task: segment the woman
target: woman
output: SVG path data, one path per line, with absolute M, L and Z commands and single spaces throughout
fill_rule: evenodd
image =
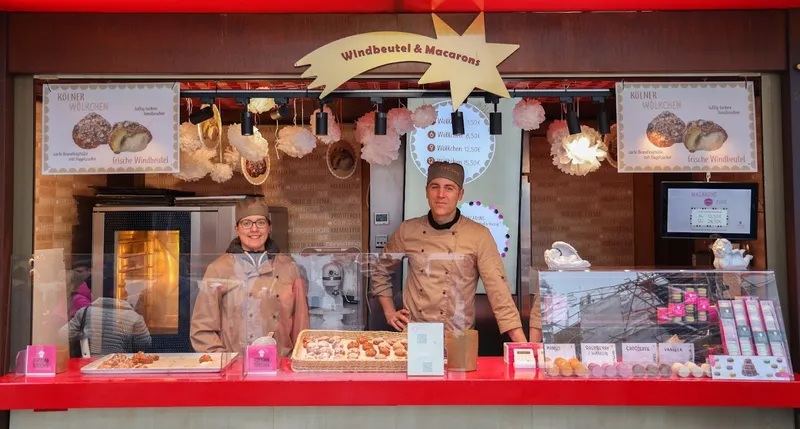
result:
M 71 281 L 70 296 L 70 318 L 74 317 L 77 312 L 83 308 L 88 307 L 92 302 L 92 296 L 90 288 L 87 282 L 87 277 L 78 271 L 77 266 L 74 272 L 73 270 Z
M 292 258 L 288 255 L 280 254 L 277 245 L 269 236 L 271 227 L 267 205 L 260 199 L 249 197 L 239 204 L 236 209 L 237 223 L 235 229 L 238 237 L 232 241 L 225 254 L 217 259 L 208 267 L 200 288 L 192 317 L 191 338 L 193 348 L 198 352 L 242 352 L 245 347 L 257 339 L 273 332 L 278 345 L 278 352 L 283 356 L 289 356 L 300 332 L 309 327 L 309 312 L 305 285 Z
M 80 340 L 87 339 L 90 355 L 95 356 L 116 353 L 135 353 L 146 350 L 151 344 L 152 339 L 143 317 L 136 312 L 128 302 L 123 299 L 105 298 L 101 297 L 75 313 L 68 325 L 69 338 L 72 348 L 77 345 L 77 352 L 71 349 L 71 357 L 81 357 Z

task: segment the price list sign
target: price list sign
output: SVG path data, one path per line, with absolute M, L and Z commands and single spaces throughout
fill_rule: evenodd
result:
M 727 208 L 716 208 L 703 207 L 699 208 L 692 208 L 690 216 L 691 217 L 690 222 L 692 229 L 699 230 L 703 230 L 711 228 L 717 229 L 722 228 L 727 228 L 728 224 L 728 212 Z

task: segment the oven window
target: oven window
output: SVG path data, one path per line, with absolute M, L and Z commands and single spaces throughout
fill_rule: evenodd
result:
M 139 231 L 116 231 L 115 236 L 115 298 L 129 301 L 137 312 L 142 315 L 149 330 L 152 335 L 165 334 L 176 334 L 178 330 L 179 286 L 179 231 Z

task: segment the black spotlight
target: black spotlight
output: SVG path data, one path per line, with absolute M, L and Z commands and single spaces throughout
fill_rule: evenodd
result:
M 315 115 L 315 123 L 316 121 L 315 130 L 315 134 L 318 136 L 323 136 L 327 135 L 328 123 L 328 114 L 324 110 L 324 105 L 321 101 L 319 111 Z
M 244 136 L 252 136 L 254 131 L 253 114 L 246 106 L 245 110 L 242 114 L 241 133 Z
M 213 101 L 210 105 L 205 107 L 196 112 L 191 113 L 189 117 L 190 122 L 195 125 L 199 124 L 214 117 L 213 105 Z
M 289 116 L 290 114 L 290 109 L 288 105 L 284 104 L 273 110 L 269 114 L 270 119 L 276 121 Z
M 578 134 L 582 131 L 578 120 L 576 112 L 570 108 L 567 113 L 567 119 L 568 131 L 570 135 Z
M 610 134 L 610 128 L 607 114 L 605 108 L 604 104 L 600 103 L 600 109 L 598 113 L 598 126 L 600 134 L 604 136 Z
M 463 113 L 459 111 L 451 112 L 452 134 L 455 135 L 463 135 L 465 131 Z
M 375 135 L 386 135 L 387 131 L 387 114 L 382 111 L 382 105 L 378 103 L 378 107 L 375 113 L 375 125 L 374 127 Z
M 494 112 L 489 114 L 489 127 L 490 135 L 502 135 L 502 114 L 497 111 L 499 101 L 499 97 L 495 96 L 488 96 L 484 99 L 488 103 L 492 103 L 494 107 Z

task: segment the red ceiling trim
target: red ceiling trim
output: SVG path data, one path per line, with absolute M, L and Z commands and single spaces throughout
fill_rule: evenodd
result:
M 800 0 L 575 0 L 355 0 L 341 1 L 319 0 L 299 0 L 282 2 L 234 0 L 225 1 L 213 0 L 140 0 L 132 1 L 110 0 L 6 0 L 0 10 L 16 12 L 93 12 L 116 13 L 327 13 L 374 13 L 477 12 L 481 10 L 488 12 L 545 12 L 600 11 L 665 10 L 717 10 L 740 9 L 786 9 L 800 7 Z

